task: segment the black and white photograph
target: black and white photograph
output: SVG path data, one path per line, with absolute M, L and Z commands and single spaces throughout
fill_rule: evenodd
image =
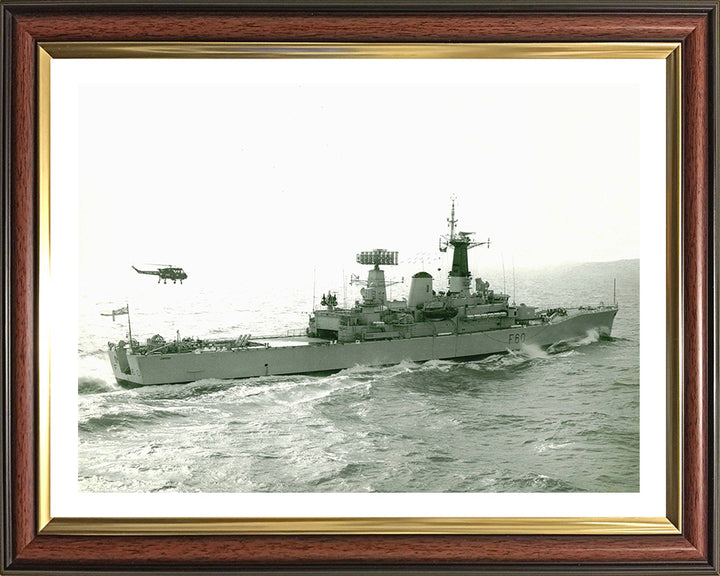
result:
M 717 361 L 718 341 L 717 66 L 720 0 L 536 0 L 442 0 L 0 0 L 2 35 L 0 86 L 3 293 L 2 382 L 0 573 L 316 574 L 486 574 L 717 573 Z
M 663 86 L 664 64 L 635 61 L 548 61 L 248 59 L 213 63 L 223 74 L 203 78 L 197 62 L 165 62 L 167 79 L 159 77 L 160 62 L 134 62 L 133 80 L 120 83 L 117 75 L 74 72 L 83 62 L 62 62 L 79 77 L 76 108 L 64 121 L 74 122 L 77 146 L 77 203 L 69 245 L 76 241 L 77 321 L 77 490 L 82 493 L 636 493 L 641 491 L 641 337 L 665 328 L 662 307 L 653 319 L 652 299 L 641 299 L 641 271 L 650 275 L 664 262 L 664 100 L 649 105 L 642 74 Z M 660 198 L 660 218 L 647 212 L 648 198 Z M 662 275 L 659 286 L 642 285 L 663 301 Z M 657 178 L 647 178 L 649 164 L 658 161 Z

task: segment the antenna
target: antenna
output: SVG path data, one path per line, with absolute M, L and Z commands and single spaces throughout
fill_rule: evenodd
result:
M 450 225 L 450 235 L 449 239 L 452 240 L 455 238 L 455 224 L 458 222 L 455 218 L 455 201 L 456 197 L 453 195 L 451 198 L 452 202 L 451 209 L 451 218 L 447 220 Z
M 312 305 L 312 309 L 313 313 L 315 311 L 316 291 L 316 268 L 314 268 L 313 271 L 313 290 Z
M 502 265 L 503 275 L 503 293 L 507 295 L 506 284 L 506 276 L 505 269 L 504 256 L 505 255 L 501 254 Z
M 617 306 L 616 293 L 616 278 L 614 278 L 613 285 L 613 305 Z
M 343 308 L 347 308 L 347 301 L 345 273 L 344 270 L 344 266 L 342 269 L 342 275 L 343 295 Z
M 398 251 L 390 251 L 383 249 L 374 249 L 376 250 L 360 252 L 356 256 L 356 261 L 361 264 L 368 265 L 373 265 L 376 269 L 380 264 L 387 265 L 398 265 Z
M 130 349 L 132 353 L 133 351 L 133 341 L 131 327 L 131 325 L 129 303 L 126 300 L 126 305 L 128 320 L 128 331 L 130 343 Z
M 512 259 L 513 273 L 513 305 L 515 305 L 516 301 L 516 286 L 515 271 L 514 258 L 514 254 Z
M 362 281 L 356 277 L 353 279 L 355 283 L 364 284 L 367 288 L 360 291 L 366 305 L 369 303 L 378 304 L 383 307 L 387 299 L 387 287 L 398 282 L 385 282 L 385 271 L 380 269 L 380 265 L 398 265 L 398 252 L 381 249 L 361 252 L 356 255 L 356 261 L 360 264 L 374 266 L 368 272 L 367 281 Z

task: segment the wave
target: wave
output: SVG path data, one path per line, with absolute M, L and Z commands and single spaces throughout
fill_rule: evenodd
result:
M 78 347 L 78 359 L 91 358 L 89 357 L 96 358 L 100 358 L 107 361 L 106 349 L 102 349 L 82 350 Z
M 423 363 L 406 359 L 399 363 L 385 366 L 373 366 L 358 364 L 349 368 L 339 371 L 336 375 L 360 375 L 372 377 L 394 375 L 402 373 L 408 373 L 416 370 L 421 367 Z
M 143 410 L 130 410 L 113 412 L 87 418 L 87 419 L 78 423 L 78 430 L 82 432 L 101 432 L 119 428 L 134 428 L 144 426 L 152 426 L 160 421 L 175 418 L 185 418 L 187 415 L 179 411 L 169 409 L 157 408 L 150 408 Z
M 558 342 L 551 345 L 547 348 L 549 354 L 554 355 L 572 350 L 602 341 L 613 342 L 617 340 L 609 335 L 594 329 L 589 329 L 584 336 Z
M 231 379 L 208 378 L 180 384 L 163 384 L 135 387 L 130 389 L 131 393 L 143 399 L 150 400 L 190 400 L 203 397 L 208 398 L 212 397 L 212 401 L 234 401 L 238 399 L 251 396 L 271 394 L 275 392 L 300 386 L 304 386 L 323 381 L 324 377 L 301 375 L 288 375 L 286 376 L 264 376 L 251 378 Z
M 424 371 L 431 370 L 443 372 L 448 372 L 455 368 L 459 365 L 459 361 L 443 360 L 430 360 L 420 365 L 420 370 Z
M 505 477 L 497 479 L 496 487 L 498 491 L 509 492 L 585 492 L 587 491 L 567 481 L 542 474 L 530 472 L 516 478 Z
M 78 378 L 78 392 L 80 395 L 99 394 L 118 390 L 118 387 L 100 378 L 92 377 L 84 377 L 82 376 Z
M 193 382 L 184 384 L 170 384 L 146 386 L 138 387 L 133 389 L 134 393 L 143 398 L 149 399 L 170 400 L 183 400 L 201 397 L 224 391 L 239 385 L 241 381 L 234 380 L 204 379 Z
M 522 368 L 532 365 L 539 361 L 546 361 L 553 358 L 553 354 L 538 346 L 534 345 L 523 345 L 519 350 L 509 350 L 505 353 L 501 354 L 496 354 L 474 361 L 465 362 L 462 366 L 475 370 L 481 371 L 486 370 L 490 372 Z
M 550 451 L 559 450 L 573 445 L 574 443 L 569 441 L 567 442 L 551 442 L 540 442 L 535 448 L 536 453 L 542 453 Z

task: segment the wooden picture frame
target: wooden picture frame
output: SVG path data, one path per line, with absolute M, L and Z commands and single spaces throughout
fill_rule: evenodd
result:
M 7 574 L 122 571 L 201 572 L 319 572 L 548 573 L 718 573 L 717 504 L 717 151 L 718 1 L 592 2 L 393 2 L 176 2 L 31 0 L 2 2 L 2 248 L 3 302 L 2 393 L 3 569 Z M 679 165 L 668 161 L 668 180 L 678 179 L 681 203 L 677 211 L 669 210 L 668 225 L 679 222 L 679 292 L 668 279 L 668 318 L 678 318 L 679 343 L 669 347 L 670 356 L 683 358 L 675 367 L 682 395 L 677 406 L 678 443 L 668 442 L 669 463 L 682 462 L 682 469 L 669 474 L 668 521 L 679 529 L 669 531 L 595 534 L 523 530 L 523 526 L 499 525 L 481 533 L 435 530 L 390 530 L 391 534 L 336 530 L 275 530 L 268 526 L 235 534 L 232 528 L 198 533 L 194 524 L 145 530 L 141 523 L 88 530 L 58 529 L 44 521 L 47 511 L 42 454 L 49 439 L 40 385 L 42 361 L 39 342 L 39 290 L 43 247 L 40 193 L 48 169 L 41 154 L 44 116 L 39 90 L 44 45 L 54 44 L 69 52 L 84 42 L 133 43 L 321 42 L 358 43 L 678 43 L 681 48 L 680 116 Z

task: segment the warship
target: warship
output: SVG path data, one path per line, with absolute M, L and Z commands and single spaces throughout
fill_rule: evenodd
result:
M 132 338 L 128 305 L 112 314 L 128 314 L 129 342 L 108 343 L 108 354 L 118 384 L 132 386 L 184 383 L 205 379 L 233 379 L 274 375 L 328 373 L 359 365 L 375 366 L 396 364 L 404 361 L 463 360 L 521 349 L 525 346 L 545 347 L 586 337 L 591 331 L 610 336 L 618 304 L 545 309 L 511 302 L 508 294 L 494 292 L 487 281 L 477 278 L 473 284 L 468 264 L 468 249 L 490 243 L 473 241 L 471 232 L 458 231 L 453 200 L 448 233 L 440 239 L 440 251 L 452 250 L 452 263 L 446 291 L 436 290 L 430 273 L 421 270 L 412 276 L 407 300 L 389 300 L 383 266 L 398 264 L 398 252 L 379 249 L 357 253 L 356 263 L 370 266 L 366 281 L 362 281 L 361 298 L 351 307 L 339 307 L 334 293 L 323 294 L 320 308 L 312 310 L 307 328 L 300 333 L 254 338 L 249 334 L 223 339 L 176 338 L 168 341 L 158 334 L 141 344 Z

